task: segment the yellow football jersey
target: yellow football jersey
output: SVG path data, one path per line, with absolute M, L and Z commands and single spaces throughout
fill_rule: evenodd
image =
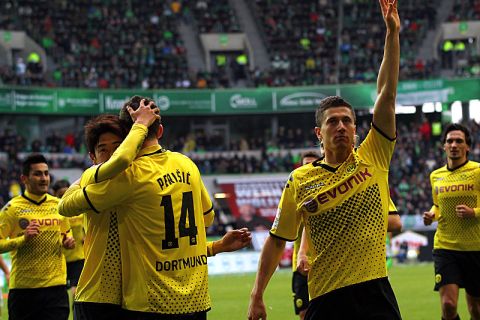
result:
M 395 142 L 387 138 L 374 125 L 358 149 L 353 152 L 346 161 L 335 169 L 318 160 L 309 165 L 298 168 L 292 172 L 282 194 L 276 217 L 270 232 L 272 236 L 291 241 L 297 238 L 298 228 L 303 219 L 308 235 L 308 245 L 313 262 L 309 276 L 309 294 L 312 299 L 339 288 L 387 276 L 385 263 L 386 257 L 385 247 L 389 202 L 388 169 Z
M 59 199 L 48 194 L 38 196 L 27 192 L 10 200 L 3 208 L 0 214 L 0 252 L 11 251 L 12 267 L 9 288 L 41 288 L 66 284 L 66 262 L 62 251 L 63 245 L 63 240 L 70 228 L 68 220 L 58 214 L 57 207 Z M 26 242 L 24 236 L 24 231 L 31 221 L 36 221 L 40 226 L 40 233 Z
M 84 220 L 84 226 L 85 232 L 84 247 L 85 263 L 78 283 L 75 300 L 79 302 L 107 303 L 120 305 L 122 301 L 120 248 L 117 213 L 113 210 L 106 210 L 99 214 L 85 209 Z M 120 145 L 109 160 L 102 164 L 93 166 L 85 171 L 82 175 L 79 186 L 71 186 L 63 196 L 67 197 L 74 191 L 91 184 L 109 179 L 124 171 L 133 161 L 144 140 L 148 130 L 146 126 L 138 124 L 134 124 L 126 138 Z
M 297 269 L 298 252 L 300 248 L 302 236 L 303 231 L 304 227 L 303 223 L 301 223 L 299 229 L 297 238 L 294 242 L 292 257 L 292 270 L 294 273 Z M 389 202 L 389 212 L 397 212 L 396 206 L 395 205 L 392 199 L 390 197 Z M 307 252 L 307 256 L 310 263 L 310 254 L 311 253 Z
M 113 179 L 77 190 L 62 199 L 60 207 L 63 214 L 70 215 L 87 208 L 99 213 L 110 208 L 117 212 L 119 233 L 122 274 L 123 307 L 130 310 L 168 314 L 178 314 L 204 311 L 210 309 L 210 298 L 208 293 L 207 250 L 205 228 L 213 222 L 213 205 L 195 164 L 187 157 L 181 154 L 164 150 L 158 145 L 142 149 L 138 157 L 129 168 Z
M 434 207 L 438 221 L 438 225 L 434 240 L 434 248 L 464 251 L 480 251 L 480 220 L 478 216 L 471 218 L 461 218 L 457 216 L 455 210 L 456 206 L 462 204 L 472 208 L 480 208 L 480 164 L 469 160 L 466 164 L 454 170 L 450 170 L 445 166 L 436 170 L 431 173 L 430 177 Z

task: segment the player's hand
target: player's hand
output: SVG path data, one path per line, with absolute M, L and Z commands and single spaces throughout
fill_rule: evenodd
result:
M 400 26 L 401 26 L 397 8 L 398 0 L 379 0 L 379 1 L 381 8 L 383 17 L 388 30 L 391 31 L 400 31 Z
M 308 273 L 310 270 L 310 266 L 307 255 L 302 253 L 299 251 L 297 258 L 297 265 L 296 270 L 301 274 L 305 276 L 309 274 Z
M 250 299 L 250 301 L 248 313 L 247 318 L 248 316 L 248 320 L 266 320 L 267 316 L 264 303 L 262 298 L 256 298 L 252 295 Z
M 73 237 L 65 237 L 63 241 L 63 247 L 66 249 L 74 249 L 75 247 L 75 241 Z
M 40 232 L 40 227 L 38 223 L 37 222 L 31 221 L 25 230 L 24 236 L 27 241 L 37 236 Z
M 434 219 L 435 215 L 435 213 L 433 212 L 424 212 L 423 217 L 423 221 L 425 226 L 431 225 Z
M 222 252 L 229 252 L 238 250 L 243 248 L 247 246 L 251 243 L 252 238 L 251 233 L 247 228 L 240 228 L 242 229 L 231 230 L 226 233 L 222 238 L 214 243 L 214 250 L 215 254 Z
M 132 119 L 135 123 L 142 124 L 148 127 L 156 121 L 154 120 L 160 119 L 160 114 L 159 116 L 160 111 L 158 107 L 157 108 L 152 100 L 145 106 L 145 99 L 140 100 L 140 105 L 137 110 L 133 110 L 130 106 L 127 106 L 127 110 L 129 113 Z
M 465 205 L 457 205 L 455 209 L 456 213 L 459 218 L 471 218 L 475 217 L 475 214 L 474 209 L 471 208 Z

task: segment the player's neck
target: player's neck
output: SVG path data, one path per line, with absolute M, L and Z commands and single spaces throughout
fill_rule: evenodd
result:
M 449 170 L 453 170 L 465 164 L 468 160 L 468 158 L 464 158 L 456 159 L 447 158 L 447 166 Z
M 340 165 L 347 160 L 347 159 L 350 155 L 352 151 L 352 149 L 346 149 L 342 150 L 338 150 L 334 151 L 330 150 L 325 150 L 325 155 L 324 162 L 328 165 L 334 167 L 336 167 Z
M 156 139 L 146 139 L 143 144 L 142 147 L 142 149 L 145 148 L 157 145 L 159 145 L 158 140 Z

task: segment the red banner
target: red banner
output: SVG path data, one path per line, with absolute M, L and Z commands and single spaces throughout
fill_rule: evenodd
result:
M 240 216 L 239 208 L 245 205 L 252 206 L 255 210 L 256 215 L 267 218 L 271 221 L 273 221 L 275 217 L 278 204 L 286 181 L 282 178 L 278 178 L 278 180 L 273 180 L 262 182 L 257 181 L 251 182 L 240 181 L 238 182 L 221 183 L 219 184 L 222 190 L 227 196 L 227 200 L 232 214 L 236 217 Z

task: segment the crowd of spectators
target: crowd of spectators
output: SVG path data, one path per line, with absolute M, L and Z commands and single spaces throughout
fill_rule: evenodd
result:
M 23 30 L 45 49 L 47 56 L 52 59 L 56 67 L 50 72 L 43 75 L 42 82 L 47 86 L 102 88 L 193 88 L 198 84 L 208 86 L 208 80 L 203 73 L 192 73 L 188 70 L 184 45 L 178 33 L 178 22 L 181 15 L 182 1 L 167 1 L 155 0 L 146 2 L 137 0 L 129 1 L 116 0 L 108 1 L 37 1 L 21 0 L 3 2 L 0 6 L 0 29 L 11 30 Z M 22 62 L 17 59 L 14 68 L 1 67 L 0 73 L 3 82 L 10 84 L 23 84 L 17 73 Z
M 277 136 L 269 139 L 266 131 L 264 137 L 241 137 L 229 145 L 220 148 L 208 147 L 223 144 L 218 135 L 209 136 L 202 132 L 196 134 L 190 133 L 186 139 L 171 139 L 169 143 L 163 145 L 169 149 L 184 152 L 194 160 L 203 174 L 232 174 L 288 172 L 298 165 L 300 153 L 299 149 L 317 149 L 315 137 L 306 136 L 299 130 L 294 130 L 290 128 L 280 127 Z M 432 130 L 432 123 L 426 118 L 422 121 L 399 121 L 396 149 L 391 163 L 390 178 L 391 196 L 401 214 L 420 214 L 431 205 L 429 174 L 432 170 L 445 164 L 444 153 L 442 149 L 441 137 Z M 48 135 L 39 149 L 34 149 L 26 143 L 25 138 L 6 129 L 0 136 L 0 167 L 0 188 L 3 201 L 9 199 L 15 192 L 19 192 L 20 161 L 18 157 L 22 152 L 61 152 L 59 156 L 51 157 L 51 168 L 87 168 L 90 162 L 80 142 L 80 136 L 73 143 L 71 135 L 61 137 L 54 132 Z M 480 124 L 471 121 L 467 124 L 471 131 L 473 142 L 470 159 L 480 162 Z M 361 120 L 357 125 L 357 131 L 362 141 L 369 128 L 369 120 Z M 182 142 L 171 144 L 173 140 Z
M 296 1 L 288 0 L 282 1 L 252 0 L 252 5 L 265 34 L 267 46 L 270 52 L 272 67 L 266 71 L 253 70 L 251 76 L 254 80 L 255 85 L 280 86 L 367 82 L 374 82 L 383 53 L 383 45 L 384 31 L 382 18 L 378 11 L 378 4 L 372 1 L 352 0 L 343 2 L 343 23 L 339 33 L 339 7 L 336 1 Z M 422 2 L 407 1 L 401 4 L 402 14 L 402 32 L 401 43 L 402 51 L 400 79 L 421 79 L 439 76 L 440 66 L 437 61 L 416 59 L 416 53 L 427 31 L 435 27 L 437 1 Z M 340 48 L 338 58 L 336 55 L 338 43 Z
M 188 69 L 185 46 L 178 31 L 181 20 L 193 26 L 198 33 L 211 32 L 219 33 L 242 32 L 236 15 L 228 0 L 215 1 L 211 0 L 125 1 L 42 1 L 21 0 L 1 2 L 0 7 L 0 30 L 23 30 L 45 49 L 47 55 L 53 63 L 48 63 L 48 70 L 43 70 L 44 63 L 32 63 L 19 56 L 14 57 L 13 66 L 0 65 L 0 81 L 7 84 L 97 88 L 211 88 L 237 86 L 239 82 L 227 78 L 222 70 L 211 72 Z M 329 0 L 284 1 L 248 0 L 270 55 L 271 65 L 267 68 L 250 68 L 247 81 L 239 84 L 249 86 L 287 86 L 366 82 L 374 81 L 382 55 L 384 31 L 376 2 L 361 0 L 343 1 L 343 20 L 340 28 L 338 2 Z M 453 67 L 433 59 L 425 60 L 416 58 L 416 54 L 428 30 L 436 27 L 436 8 L 441 0 L 419 2 L 411 0 L 402 3 L 402 36 L 401 79 L 425 79 L 439 76 L 442 68 Z M 448 21 L 479 20 L 479 0 L 456 0 Z M 459 76 L 480 74 L 478 56 L 474 56 L 455 70 Z M 468 61 L 477 61 L 473 69 Z
M 194 18 L 197 29 L 200 33 L 230 33 L 241 32 L 239 23 L 235 13 L 230 5 L 228 0 L 185 0 L 182 5 L 184 9 L 183 14 L 185 17 L 192 13 Z M 192 20 L 187 18 L 187 21 Z

